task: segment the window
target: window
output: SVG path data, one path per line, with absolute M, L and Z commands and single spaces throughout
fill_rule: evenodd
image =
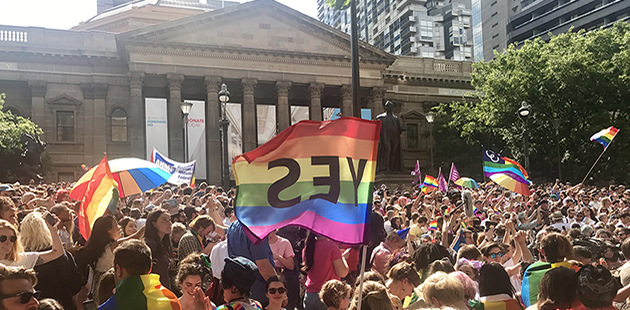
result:
M 495 13 L 491 14 L 491 18 L 497 16 L 498 14 L 498 12 L 493 12 Z
M 494 24 L 493 23 L 492 28 L 494 28 L 498 26 L 498 22 Z
M 121 109 L 115 109 L 111 114 L 111 138 L 112 142 L 127 142 L 127 116 L 126 112 Z
M 496 38 L 500 35 L 498 33 L 494 35 L 493 34 L 492 39 L 494 39 Z
M 407 133 L 407 148 L 410 149 L 417 149 L 419 148 L 418 143 L 418 124 L 408 124 Z
M 57 111 L 57 141 L 63 141 L 74 142 L 75 138 L 74 137 L 74 112 L 70 111 Z

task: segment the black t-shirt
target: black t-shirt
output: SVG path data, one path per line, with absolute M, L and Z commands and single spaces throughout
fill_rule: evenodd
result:
M 52 298 L 57 300 L 65 309 L 70 310 L 76 309 L 75 304 L 72 297 L 78 293 L 82 287 L 86 285 L 87 281 L 78 268 L 71 253 L 66 251 L 64 255 L 54 260 L 44 264 L 35 266 L 34 269 L 37 273 L 38 283 L 35 289 L 41 291 L 42 298 Z

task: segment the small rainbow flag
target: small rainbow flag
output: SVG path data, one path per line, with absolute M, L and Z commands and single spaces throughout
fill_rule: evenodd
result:
M 501 212 L 495 207 L 492 207 L 493 210 L 495 214 L 499 214 L 500 216 Z
M 478 208 L 477 207 L 473 205 L 473 214 L 475 214 L 479 212 Z
M 595 141 L 601 144 L 606 148 L 608 147 L 608 146 L 619 131 L 617 128 L 611 126 L 611 127 L 602 130 L 590 137 L 590 141 Z
M 116 293 L 98 308 L 105 310 L 181 310 L 182 308 L 176 296 L 161 284 L 159 279 L 159 275 L 155 274 L 146 274 L 148 275 L 132 276 L 121 280 L 116 286 Z
M 439 187 L 437 179 L 429 175 L 426 175 L 423 183 L 421 187 L 423 192 L 426 193 L 433 190 L 434 189 Z
M 438 221 L 436 220 L 432 220 L 429 224 L 428 230 L 431 230 L 436 231 L 438 228 Z
M 454 209 L 450 204 L 447 209 L 445 211 L 445 215 L 447 215 L 451 213 Z
M 233 161 L 233 169 L 237 187 L 235 210 L 237 218 L 250 231 L 249 237 L 256 243 L 261 241 L 273 230 L 287 226 L 298 226 L 306 228 L 340 243 L 351 245 L 366 244 L 369 240 L 369 229 L 365 226 L 370 223 L 372 192 L 376 169 L 376 162 L 381 123 L 349 117 L 343 117 L 333 121 L 302 121 L 284 130 L 268 142 L 250 152 L 237 156 Z

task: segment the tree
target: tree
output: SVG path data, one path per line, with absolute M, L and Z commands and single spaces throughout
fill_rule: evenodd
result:
M 29 138 L 25 138 L 25 134 L 35 138 L 44 132 L 34 123 L 30 120 L 20 116 L 15 115 L 9 111 L 2 111 L 6 96 L 3 92 L 0 97 L 0 181 L 13 181 L 19 180 L 29 182 L 29 177 L 33 171 L 41 168 L 41 162 L 39 156 L 42 152 L 28 154 L 24 152 L 27 142 L 34 146 L 39 142 Z M 35 167 L 40 164 L 40 167 Z
M 560 120 L 559 135 L 563 179 L 579 183 L 602 150 L 602 146 L 588 140 L 592 134 L 610 126 L 619 128 L 620 132 L 594 171 L 593 177 L 597 182 L 630 181 L 630 156 L 625 156 L 630 150 L 630 139 L 623 137 L 630 132 L 630 23 L 618 22 L 610 28 L 587 32 L 570 32 L 554 36 L 547 43 L 539 39 L 527 41 L 520 47 L 512 45 L 503 53 L 495 53 L 495 59 L 487 62 L 478 62 L 473 65 L 472 82 L 476 92 L 472 100 L 443 104 L 437 107 L 438 114 L 446 119 L 443 130 L 457 132 L 464 144 L 459 151 L 479 150 L 481 145 L 523 162 L 523 124 L 516 112 L 524 101 L 530 106 L 531 113 L 527 120 L 527 127 L 530 137 L 530 174 L 535 182 L 554 180 L 558 175 L 554 119 Z M 435 149 L 444 149 L 454 142 L 439 139 Z M 481 152 L 473 154 L 481 164 Z

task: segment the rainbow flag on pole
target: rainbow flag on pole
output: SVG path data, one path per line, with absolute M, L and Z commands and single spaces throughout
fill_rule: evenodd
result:
M 182 308 L 177 297 L 170 291 L 162 285 L 157 274 L 146 274 L 148 275 L 133 276 L 123 279 L 117 284 L 115 294 L 98 308 L 102 310 L 181 310 Z
M 79 230 L 82 236 L 87 240 L 91 233 L 91 229 L 96 219 L 103 215 L 108 210 L 113 214 L 115 213 L 119 198 L 118 185 L 113 177 L 107 159 L 106 155 L 94 170 L 86 186 L 84 182 L 78 181 L 75 186 L 70 192 L 69 196 L 74 199 L 81 201 L 81 205 L 78 216 L 78 220 Z M 89 177 L 88 173 L 83 177 Z
M 433 220 L 429 222 L 429 225 L 428 230 L 431 230 L 436 231 L 438 228 L 438 222 L 437 220 Z
M 619 131 L 617 128 L 611 126 L 611 127 L 602 130 L 592 136 L 591 135 L 590 141 L 595 141 L 601 144 L 606 148 L 608 147 L 608 146 Z
M 236 216 L 249 231 L 252 241 L 258 242 L 265 238 L 272 230 L 287 226 L 298 226 L 310 229 L 337 242 L 348 244 L 367 244 L 369 235 L 366 225 L 370 223 L 373 186 L 376 168 L 376 162 L 381 123 L 348 117 L 344 117 L 333 121 L 303 121 L 288 128 L 266 143 L 254 150 L 236 157 L 233 162 L 233 167 L 237 188 L 235 207 Z

